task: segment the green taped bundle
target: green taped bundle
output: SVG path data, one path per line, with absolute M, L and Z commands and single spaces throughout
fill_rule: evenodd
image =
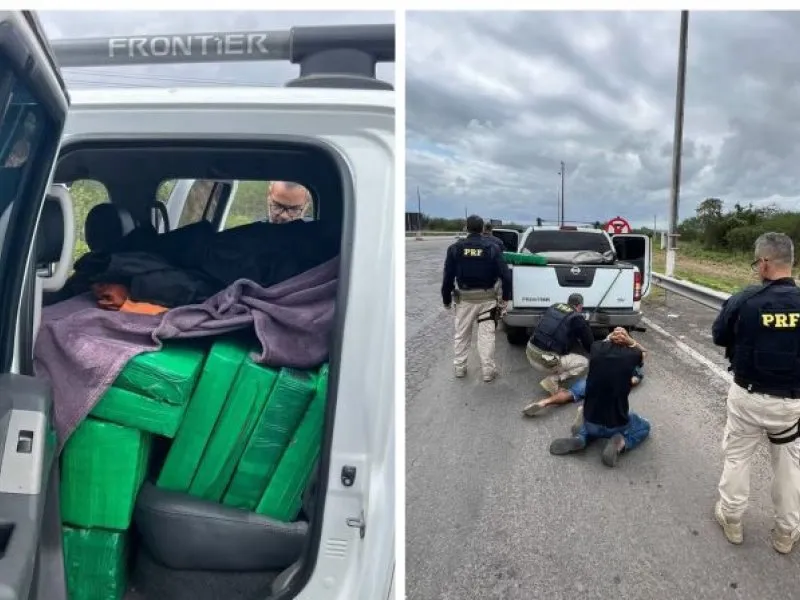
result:
M 165 346 L 159 351 L 142 353 L 136 356 L 128 362 L 113 384 L 116 387 L 128 390 L 171 405 L 185 405 L 191 395 L 203 365 L 205 350 L 198 345 L 171 344 Z
M 151 444 L 151 436 L 142 431 L 92 419 L 86 419 L 75 431 L 69 439 L 62 453 L 61 509 L 63 523 L 88 528 L 96 527 L 113 530 L 125 530 L 129 527 L 136 497 L 145 477 Z
M 320 371 L 316 394 L 276 469 L 274 474 L 256 508 L 257 513 L 285 522 L 291 522 L 295 520 L 302 506 L 302 497 L 320 453 L 327 395 L 328 368 L 326 364 Z
M 503 257 L 506 263 L 512 265 L 529 265 L 544 266 L 548 264 L 547 259 L 537 254 L 529 253 L 525 253 L 503 252 Z
M 117 387 L 110 387 L 102 397 L 90 414 L 94 417 L 119 424 L 170 438 L 174 437 L 179 426 L 186 406 L 174 405 L 157 401 L 139 394 Z
M 220 502 L 231 479 L 249 438 L 264 408 L 278 376 L 278 371 L 257 365 L 248 357 L 241 366 L 227 401 L 209 441 L 189 490 L 190 495 L 212 501 Z
M 253 511 L 273 474 L 283 453 L 302 419 L 315 393 L 318 376 L 312 371 L 301 371 L 285 368 L 280 371 L 277 381 L 258 422 L 249 439 L 223 499 L 224 504 Z
M 127 533 L 109 531 L 98 529 L 77 529 L 63 526 L 63 542 L 65 571 L 67 582 L 68 596 L 70 600 L 121 600 L 125 593 L 128 579 L 127 568 Z
M 213 344 L 207 358 L 195 390 L 183 416 L 181 423 L 158 478 L 157 485 L 162 488 L 186 493 L 189 489 L 205 450 L 241 365 L 247 356 L 249 347 L 234 339 L 222 339 Z

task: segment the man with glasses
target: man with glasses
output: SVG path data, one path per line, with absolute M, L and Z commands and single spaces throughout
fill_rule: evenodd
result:
M 306 218 L 311 204 L 311 193 L 303 186 L 294 182 L 280 181 L 274 181 L 269 184 L 267 195 L 268 221 L 272 223 L 283 223 Z
M 723 436 L 724 465 L 718 488 L 720 497 L 714 508 L 715 517 L 729 542 L 740 545 L 743 541 L 742 519 L 748 503 L 751 462 L 765 434 L 768 440 L 773 473 L 772 496 L 775 513 L 775 526 L 772 532 L 772 545 L 777 552 L 788 555 L 800 538 L 800 404 L 800 292 L 792 276 L 794 249 L 792 240 L 785 234 L 770 232 L 762 235 L 754 242 L 755 258 L 752 267 L 762 283 L 747 288 L 726 300 L 712 327 L 713 343 L 725 348 L 734 379 L 727 396 L 727 420 Z

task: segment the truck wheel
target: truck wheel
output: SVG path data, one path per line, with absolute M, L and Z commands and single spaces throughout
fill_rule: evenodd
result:
M 505 326 L 506 332 L 506 336 L 509 344 L 516 346 L 525 345 L 527 342 L 529 337 L 525 328 L 519 327 L 511 327 L 507 325 Z

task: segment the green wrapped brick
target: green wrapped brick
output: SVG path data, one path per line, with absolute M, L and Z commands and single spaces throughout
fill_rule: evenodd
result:
M 274 474 L 256 508 L 257 513 L 285 522 L 291 522 L 295 520 L 302 506 L 302 497 L 320 453 L 324 422 L 327 393 L 328 369 L 326 364 L 320 371 L 316 394 L 276 469 Z
M 185 410 L 185 406 L 169 404 L 117 387 L 110 387 L 90 413 L 94 417 L 129 427 L 170 438 L 174 437 L 178 429 Z
M 63 526 L 63 541 L 65 572 L 67 582 L 68 598 L 72 600 L 121 600 L 124 596 L 128 581 L 127 563 L 128 545 L 128 534 L 123 532 L 115 532 L 99 529 L 79 529 Z
M 527 265 L 544 266 L 548 264 L 547 258 L 533 253 L 525 253 L 503 252 L 503 257 L 508 265 Z
M 137 355 L 127 363 L 114 382 L 113 386 L 131 391 L 171 405 L 185 405 L 191 395 L 203 366 L 206 351 L 198 344 L 167 344 L 160 351 L 148 352 Z
M 315 393 L 318 376 L 315 372 L 283 368 L 258 422 L 249 439 L 223 499 L 224 504 L 253 511 L 273 474 L 283 453 L 304 415 Z
M 220 502 L 229 484 L 249 438 L 266 404 L 278 377 L 279 371 L 257 365 L 248 357 L 241 366 L 227 401 L 209 441 L 189 490 L 190 495 L 211 501 Z
M 150 435 L 138 430 L 88 418 L 78 427 L 68 441 L 62 453 L 61 509 L 63 522 L 70 525 L 88 528 L 102 528 L 112 530 L 126 530 L 130 525 L 135 500 L 146 474 L 152 439 Z
M 221 339 L 213 344 L 210 350 L 195 390 L 186 409 L 181 423 L 157 480 L 157 486 L 173 491 L 187 492 L 191 484 L 238 372 L 249 351 L 249 347 L 236 339 Z

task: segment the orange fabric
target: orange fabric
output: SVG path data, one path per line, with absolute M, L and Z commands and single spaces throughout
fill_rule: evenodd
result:
M 128 299 L 128 292 L 125 286 L 121 284 L 113 284 L 101 283 L 92 285 L 92 290 L 96 297 L 100 307 L 107 310 L 118 310 L 123 312 L 127 312 L 141 314 L 156 315 L 167 311 L 167 308 L 153 304 L 141 302 L 135 302 Z

